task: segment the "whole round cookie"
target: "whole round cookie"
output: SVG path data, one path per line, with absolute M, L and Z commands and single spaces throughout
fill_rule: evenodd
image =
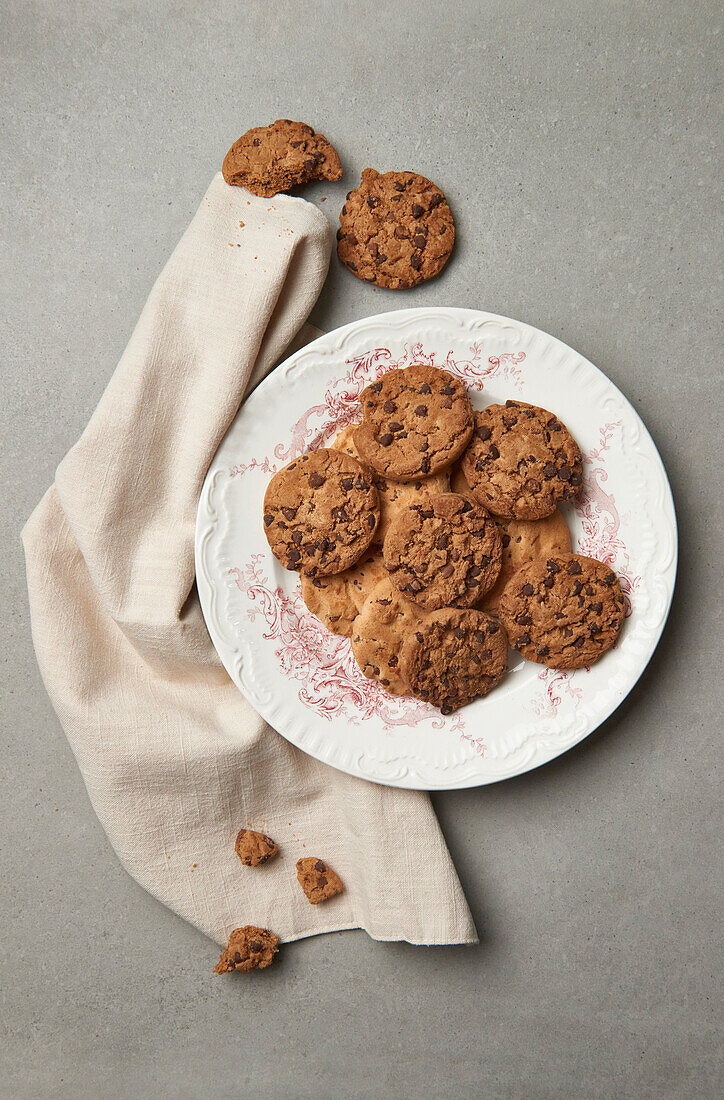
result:
M 449 373 L 425 364 L 418 364 L 405 368 L 392 370 L 364 389 L 360 397 L 364 421 L 354 431 L 354 440 L 360 455 L 377 473 L 394 481 L 408 482 L 427 477 L 449 467 L 466 448 L 473 430 L 473 412 L 465 387 Z
M 349 193 L 340 215 L 337 250 L 340 261 L 360 279 L 391 289 L 409 288 L 437 275 L 448 260 L 454 244 L 455 228 L 452 213 L 441 190 L 428 179 L 414 172 L 389 172 L 382 174 L 369 168 L 364 170 L 359 187 Z
M 527 659 L 557 669 L 575 669 L 590 665 L 616 642 L 624 618 L 625 604 L 619 581 L 610 567 L 595 559 L 571 554 L 536 560 L 523 568 L 508 582 L 499 603 L 498 613 L 508 633 L 511 645 Z
M 484 610 L 496 612 L 502 592 L 512 576 L 530 562 L 542 558 L 547 559 L 557 555 L 571 554 L 572 548 L 571 537 L 567 522 L 559 510 L 555 509 L 551 515 L 538 520 L 498 519 L 503 549 L 500 575 L 492 588 L 485 596 L 480 606 Z
M 557 503 L 573 498 L 582 483 L 582 458 L 577 444 L 566 428 L 554 414 L 544 409 L 521 402 L 508 400 L 504 405 L 491 405 L 475 414 L 475 428 L 461 464 L 464 475 L 476 498 L 495 515 L 521 519 L 538 519 L 552 513 Z
M 410 505 L 397 516 L 388 533 L 383 547 L 384 561 L 393 583 L 404 595 L 429 611 L 448 606 L 471 607 L 478 603 L 495 582 L 500 571 L 502 554 L 501 536 L 496 523 L 483 510 L 456 493 L 429 496 L 426 500 Z
M 309 577 L 302 574 L 301 581 L 302 597 L 307 608 L 332 632 L 339 635 L 348 636 L 352 634 L 354 623 L 367 597 L 375 586 L 386 574 L 381 553 L 377 551 L 364 557 L 352 567 L 334 575 Z
M 222 168 L 223 177 L 228 184 L 245 187 L 256 195 L 270 197 L 313 180 L 339 180 L 343 173 L 338 153 L 324 136 L 316 133 L 308 124 L 280 118 L 271 125 L 251 128 L 235 142 L 225 156 Z
M 381 546 L 389 528 L 395 517 L 405 506 L 418 500 L 423 496 L 450 491 L 450 481 L 448 471 L 442 471 L 425 478 L 409 482 L 393 481 L 378 474 L 375 475 L 375 484 L 378 490 L 380 507 L 380 520 L 375 534 L 374 543 Z M 353 439 L 357 424 L 345 427 L 330 444 L 332 448 L 342 450 L 356 457 L 360 457 Z
M 371 544 L 379 518 L 378 494 L 370 471 L 354 458 L 339 451 L 320 449 L 292 461 L 272 478 L 265 493 L 263 511 L 264 530 L 272 552 L 284 567 L 314 576 L 340 573 L 359 560 Z
M 499 622 L 481 611 L 446 609 L 428 615 L 407 638 L 403 646 L 401 658 L 402 670 L 414 695 L 441 708 L 443 714 L 448 714 L 491 690 L 506 671 L 508 645 L 504 630 Z
M 369 595 L 356 620 L 351 639 L 352 651 L 361 670 L 367 678 L 378 680 L 390 693 L 402 695 L 409 694 L 409 685 L 401 672 L 399 658 L 404 639 L 426 614 L 402 596 L 386 577 L 378 583 Z

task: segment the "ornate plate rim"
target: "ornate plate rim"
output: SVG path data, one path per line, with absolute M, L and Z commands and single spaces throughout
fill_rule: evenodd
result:
M 676 582 L 678 559 L 678 531 L 672 491 L 661 456 L 641 417 L 619 388 L 594 364 L 558 338 L 523 322 L 478 310 L 438 306 L 390 311 L 362 318 L 321 335 L 279 364 L 255 389 L 243 403 L 212 460 L 200 494 L 195 533 L 196 578 L 201 606 L 213 644 L 232 680 L 260 715 L 292 744 L 316 758 L 344 772 L 385 785 L 428 790 L 463 789 L 513 778 L 557 758 L 591 734 L 618 709 L 645 671 L 655 651 L 668 618 Z M 285 721 L 281 705 L 272 698 L 263 696 L 241 673 L 244 661 L 240 646 L 224 630 L 217 616 L 219 577 L 214 581 L 204 557 L 219 520 L 215 502 L 215 484 L 229 438 L 251 399 L 255 408 L 268 390 L 272 390 L 312 353 L 327 355 L 341 350 L 351 338 L 365 330 L 386 329 L 443 320 L 455 326 L 493 327 L 542 338 L 566 356 L 572 356 L 623 404 L 648 447 L 663 479 L 664 495 L 670 510 L 671 557 L 666 567 L 665 606 L 647 641 L 646 652 L 639 655 L 635 676 L 625 684 L 625 691 L 606 700 L 592 723 L 585 721 L 565 744 L 553 745 L 497 774 L 478 774 L 474 769 L 457 778 L 441 777 L 441 781 L 433 782 L 402 766 L 396 774 L 382 771 L 385 761 L 377 760 L 373 754 L 367 758 L 379 764 L 377 775 L 361 768 L 360 759 L 339 759 L 339 747 L 309 727 L 312 717 L 294 722 Z

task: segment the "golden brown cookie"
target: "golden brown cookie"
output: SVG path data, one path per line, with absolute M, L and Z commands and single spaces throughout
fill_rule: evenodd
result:
M 296 865 L 298 881 L 311 904 L 317 904 L 343 892 L 344 887 L 340 879 L 327 863 L 315 857 L 308 857 L 298 860 Z
M 378 474 L 395 481 L 409 482 L 424 478 L 448 468 L 466 448 L 473 430 L 473 413 L 466 390 L 462 383 L 447 372 L 425 364 L 417 364 L 406 368 L 392 370 L 376 382 L 365 388 L 360 396 L 364 421 L 354 431 L 354 442 L 361 456 Z
M 386 574 L 381 552 L 377 550 L 362 559 L 349 569 L 331 576 L 301 577 L 301 591 L 306 607 L 333 633 L 349 637 L 353 631 L 353 625 L 367 597 L 376 585 Z
M 446 608 L 428 615 L 407 638 L 403 646 L 401 657 L 402 668 L 414 695 L 441 708 L 443 714 L 448 714 L 489 691 L 499 682 L 507 667 L 507 639 L 500 623 L 483 612 Z
M 264 530 L 272 552 L 285 567 L 312 576 L 334 574 L 350 567 L 363 556 L 372 542 L 379 519 L 379 499 L 370 471 L 350 456 L 335 450 L 321 449 L 303 454 L 274 475 L 266 490 L 263 509 Z
M 403 597 L 390 580 L 388 576 L 377 584 L 368 597 L 356 620 L 352 637 L 352 650 L 360 669 L 367 678 L 378 680 L 391 694 L 410 695 L 409 685 L 400 668 L 400 654 L 403 641 L 425 615 L 424 611 Z
M 268 930 L 251 926 L 245 926 L 231 931 L 227 947 L 222 952 L 213 972 L 223 974 L 235 971 L 245 972 L 269 966 L 278 950 L 279 940 L 277 936 Z
M 499 602 L 499 615 L 508 633 L 511 645 L 527 659 L 557 669 L 577 669 L 592 664 L 615 643 L 623 623 L 625 604 L 619 582 L 614 572 L 602 562 L 578 555 L 555 555 L 547 560 L 539 559 L 522 568 L 508 583 Z
M 378 490 L 380 507 L 380 520 L 375 533 L 374 543 L 381 546 L 392 522 L 397 514 L 407 505 L 427 495 L 449 491 L 449 475 L 447 471 L 442 471 L 419 480 L 408 482 L 393 481 L 375 473 L 375 484 Z M 330 445 L 334 449 L 342 450 L 354 457 L 360 457 L 354 442 L 354 432 L 358 425 L 352 424 L 343 429 Z
M 256 195 L 270 197 L 314 180 L 339 180 L 343 173 L 338 153 L 326 138 L 304 123 L 281 119 L 270 125 L 250 129 L 235 142 L 225 156 L 222 168 L 223 177 L 228 184 L 245 187 Z
M 503 405 L 491 405 L 475 414 L 475 428 L 461 464 L 464 475 L 475 497 L 494 515 L 521 519 L 539 519 L 552 513 L 558 502 L 572 499 L 582 484 L 582 458 L 576 442 L 556 416 L 547 410 L 518 401 L 509 400 Z
M 340 215 L 337 252 L 342 263 L 359 278 L 389 289 L 409 288 L 437 275 L 448 260 L 454 244 L 455 228 L 452 213 L 441 190 L 424 177 L 412 172 L 388 172 L 381 175 L 373 169 L 365 169 L 359 187 L 349 193 Z
M 495 612 L 504 589 L 509 579 L 520 569 L 533 560 L 571 553 L 572 546 L 569 528 L 562 514 L 557 508 L 551 515 L 539 520 L 498 519 L 503 549 L 500 575 L 494 586 L 485 596 L 480 605 L 483 610 Z
M 408 598 L 429 611 L 449 606 L 472 608 L 495 583 L 500 571 L 502 554 L 501 536 L 496 523 L 485 511 L 458 494 L 449 493 L 432 496 L 410 505 L 399 514 L 390 528 L 383 547 L 384 561 L 393 585 Z
M 279 849 L 275 841 L 263 833 L 248 829 L 242 828 L 237 835 L 235 843 L 235 850 L 242 863 L 246 866 L 255 867 L 262 865 L 275 857 L 278 853 Z

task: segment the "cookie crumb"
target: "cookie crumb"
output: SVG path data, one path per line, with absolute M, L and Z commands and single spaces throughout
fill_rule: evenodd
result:
M 315 857 L 306 857 L 299 860 L 296 865 L 298 881 L 311 904 L 318 904 L 344 891 L 343 884 L 337 875 L 326 862 Z
M 251 829 L 243 828 L 238 831 L 235 843 L 235 850 L 240 860 L 245 866 L 254 867 L 261 866 L 275 857 L 279 851 L 278 846 L 274 840 L 265 834 Z
M 279 948 L 279 938 L 269 930 L 251 926 L 245 926 L 231 931 L 227 947 L 222 952 L 218 962 L 214 969 L 214 973 L 219 974 L 229 973 L 233 971 L 248 972 L 254 969 L 262 969 L 270 965 Z

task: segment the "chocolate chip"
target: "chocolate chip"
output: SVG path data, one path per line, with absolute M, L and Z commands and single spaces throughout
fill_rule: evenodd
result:
M 420 468 L 421 472 L 425 474 L 429 473 L 431 464 L 430 459 L 425 455 L 420 462 Z
M 291 535 L 292 541 L 295 545 L 300 545 L 302 541 L 302 531 L 294 530 Z
M 233 958 L 234 962 L 238 964 L 242 962 L 242 956 L 240 952 L 236 951 L 234 954 Z
M 309 477 L 309 485 L 313 488 L 317 488 L 322 486 L 325 482 L 325 478 L 319 474 L 315 470 Z
M 604 583 L 609 586 L 613 585 L 616 580 L 616 575 L 611 571 L 604 579 Z
M 549 647 L 544 645 L 536 649 L 536 656 L 543 657 L 549 654 Z
M 288 558 L 290 565 L 295 566 L 300 560 L 301 556 L 300 551 L 294 548 L 291 548 L 288 554 Z
M 531 617 L 527 613 L 523 613 L 517 617 L 515 621 L 519 625 L 524 626 L 531 625 L 532 621 Z
M 419 271 L 421 267 L 422 260 L 420 255 L 414 252 L 410 259 L 410 265 L 413 270 Z
M 265 514 L 264 517 L 264 522 L 266 526 L 268 526 L 273 522 L 274 516 L 271 514 Z
M 412 203 L 412 216 L 417 219 L 421 217 L 424 212 L 424 208 L 420 205 L 416 203 Z
M 391 400 L 387 400 L 384 404 L 383 408 L 386 413 L 392 413 L 396 411 L 397 407 L 395 402 Z
M 569 481 L 571 477 L 571 470 L 569 466 L 565 465 L 560 468 L 558 472 L 558 478 L 563 481 Z
M 394 439 L 393 435 L 389 433 L 385 433 L 379 438 L 379 442 L 382 446 L 386 447 L 393 443 Z
M 396 433 L 402 431 L 403 425 L 395 421 L 393 421 L 388 424 L 388 428 L 390 432 Z
M 556 574 L 560 571 L 560 566 L 554 561 L 550 560 L 546 562 L 549 573 Z
M 434 193 L 430 199 L 429 208 L 433 209 L 439 205 L 444 201 L 442 194 L 438 193 Z
M 380 203 L 380 199 L 370 195 L 366 199 L 368 206 L 372 209 L 376 208 Z
M 249 943 L 249 948 L 251 952 L 257 953 L 262 950 L 262 945 L 259 941 L 255 940 L 251 940 Z
M 549 575 L 544 578 L 543 583 L 545 587 L 549 589 L 553 587 L 555 583 L 555 579 L 553 575 Z
M 572 644 L 576 648 L 581 648 L 584 644 L 585 640 L 583 636 L 578 636 Z
M 419 249 L 424 249 L 426 242 L 426 236 L 421 233 L 417 233 L 412 237 L 412 242 L 415 247 Z
M 406 239 L 407 235 L 406 231 L 401 226 L 397 226 L 394 231 L 394 235 L 396 239 Z
M 391 655 L 388 662 L 389 667 L 397 667 L 398 663 L 398 659 L 396 655 Z
M 573 575 L 577 575 L 582 573 L 582 568 L 579 562 L 575 560 L 573 560 L 568 563 L 567 570 L 568 574 Z
M 424 639 L 422 633 L 418 632 L 416 632 L 416 638 L 420 644 L 421 643 L 422 643 Z
M 575 472 L 571 474 L 570 483 L 573 486 L 580 486 L 582 482 L 582 474 Z
M 487 426 L 482 426 L 477 428 L 475 434 L 480 440 L 484 441 L 488 440 L 491 436 L 491 431 Z
M 370 386 L 370 388 L 374 393 L 379 394 L 382 388 L 382 382 L 378 381 Z
M 506 549 L 509 545 L 511 540 L 510 535 L 506 532 L 502 532 L 501 535 L 502 546 Z
M 472 510 L 472 505 L 468 500 L 464 499 L 463 505 L 462 505 L 460 510 L 463 515 L 471 510 Z
M 525 482 L 525 489 L 532 493 L 536 493 L 540 492 L 541 486 L 539 481 L 535 479 L 531 478 Z
M 396 181 L 394 185 L 395 189 L 399 192 L 403 192 L 405 190 L 405 186 L 402 182 Z
M 490 448 L 488 453 L 491 458 L 495 460 L 500 457 L 500 453 L 496 445 L 492 444 Z
M 452 564 L 446 564 L 440 571 L 440 577 L 446 578 L 452 575 L 454 568 Z
M 442 533 L 436 540 L 436 545 L 435 543 L 437 549 L 443 549 L 447 547 L 448 543 L 448 536 Z
M 463 639 L 465 635 L 465 632 L 461 627 L 456 627 L 453 632 L 455 637 L 459 640 Z
M 600 624 L 593 623 L 590 627 L 590 635 L 593 636 L 600 634 L 602 630 Z
M 522 595 L 530 596 L 534 594 L 534 587 L 531 583 L 527 583 L 522 587 L 521 592 Z
M 303 162 L 304 168 L 308 171 L 313 171 L 316 166 L 316 161 L 313 159 L 308 159 Z
M 516 647 L 530 644 L 530 637 L 527 632 L 520 635 L 517 639 L 515 643 Z
M 297 509 L 289 507 L 284 507 L 281 509 L 284 516 L 288 521 L 292 521 L 295 517 Z
M 500 627 L 500 625 L 496 620 L 492 620 L 488 622 L 486 629 L 488 633 L 491 634 L 497 633 Z
M 429 394 L 431 393 L 431 389 L 428 383 L 424 383 L 420 386 L 419 391 L 420 393 Z
M 319 872 L 324 873 L 327 869 L 325 863 L 320 860 L 315 861 L 314 869 Z
M 341 480 L 341 486 L 343 490 L 348 491 L 352 489 L 354 481 L 353 477 L 348 477 Z
M 441 707 L 441 714 L 444 716 L 448 716 L 453 713 L 453 707 L 446 704 Z
M 603 606 L 601 602 L 595 602 L 590 605 L 590 609 L 595 613 L 600 614 L 602 611 L 602 606 Z
M 557 468 L 554 463 L 549 463 L 545 465 L 543 470 L 543 474 L 546 479 L 549 480 L 556 476 L 557 472 Z

